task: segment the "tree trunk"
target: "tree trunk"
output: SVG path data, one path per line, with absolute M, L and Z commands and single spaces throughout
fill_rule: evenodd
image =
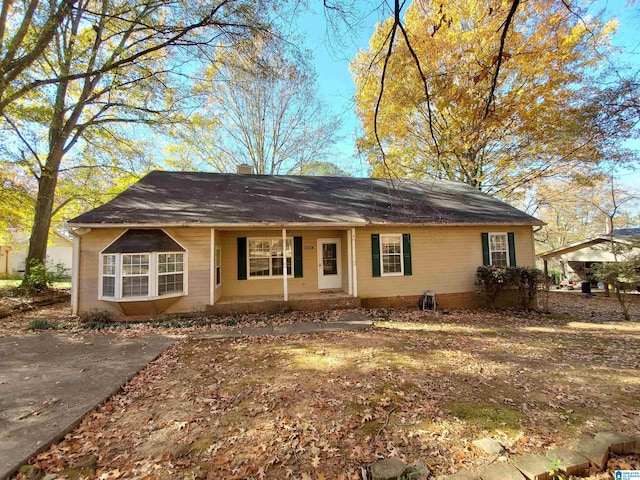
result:
M 29 243 L 29 247 L 25 265 L 25 280 L 30 276 L 32 264 L 44 264 L 46 259 L 49 231 L 51 224 L 54 198 L 56 189 L 59 166 L 62 159 L 61 152 L 54 151 L 49 156 L 46 164 L 41 176 L 38 181 L 38 188 L 32 229 Z M 33 285 L 40 289 L 46 287 L 46 285 Z M 28 286 L 23 280 L 23 286 Z

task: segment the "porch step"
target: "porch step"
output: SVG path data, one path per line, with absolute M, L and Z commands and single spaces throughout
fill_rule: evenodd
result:
M 206 306 L 206 313 L 214 315 L 224 315 L 244 313 L 277 313 L 291 311 L 316 311 L 340 309 L 353 309 L 361 307 L 361 299 L 350 296 L 332 296 L 325 298 L 320 297 L 292 299 L 288 301 L 269 299 L 259 300 L 253 299 L 246 301 L 241 300 L 230 302 L 225 301 Z

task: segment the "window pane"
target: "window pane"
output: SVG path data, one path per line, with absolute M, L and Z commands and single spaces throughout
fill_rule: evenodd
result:
M 383 273 L 402 273 L 401 259 L 400 255 L 383 255 Z
M 322 245 L 323 250 L 322 254 L 323 258 L 323 275 L 337 275 L 337 244 L 333 243 L 326 243 Z
M 507 240 L 506 235 L 502 234 L 498 235 L 491 235 L 490 239 L 491 243 L 491 250 L 504 251 L 506 251 L 507 247 Z
M 401 254 L 401 240 L 397 237 L 382 237 L 381 241 L 382 251 L 383 254 Z
M 115 275 L 116 256 L 114 255 L 104 255 L 103 258 L 103 274 L 106 275 Z
M 249 258 L 262 257 L 271 257 L 271 250 L 269 241 L 259 240 L 249 240 Z
M 115 295 L 115 277 L 103 277 L 103 282 L 102 295 L 106 297 L 114 297 Z
M 122 297 L 143 296 L 148 296 L 149 292 L 148 287 L 149 280 L 147 276 L 142 276 L 138 277 L 124 277 L 122 280 Z
M 269 258 L 251 258 L 249 261 L 249 266 L 250 276 L 269 276 Z
M 283 246 L 282 240 L 272 240 L 271 243 L 271 255 L 277 257 L 282 257 L 283 255 Z
M 272 275 L 283 275 L 283 259 L 281 258 L 273 258 L 272 261 Z
M 149 254 L 136 254 L 132 255 L 122 255 L 122 271 L 123 275 L 144 275 L 148 274 L 149 270 Z
M 492 252 L 491 257 L 491 264 L 497 266 L 508 266 L 507 257 L 507 253 L 505 252 Z
M 168 275 L 163 275 L 159 277 L 158 282 L 158 294 L 161 295 L 169 293 L 182 292 L 183 290 L 183 274 L 172 274 Z

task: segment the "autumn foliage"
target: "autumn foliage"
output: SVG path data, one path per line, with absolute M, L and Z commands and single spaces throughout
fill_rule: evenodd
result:
M 389 35 L 393 19 L 378 25 L 367 51 L 361 51 L 351 66 L 357 89 L 357 109 L 364 133 L 358 145 L 377 175 L 420 176 L 428 175 L 461 181 L 486 191 L 508 195 L 524 187 L 533 179 L 563 174 L 571 176 L 576 168 L 583 170 L 594 166 L 602 157 L 598 147 L 599 138 L 584 112 L 584 100 L 588 97 L 589 75 L 604 57 L 598 53 L 607 43 L 615 24 L 602 22 L 592 17 L 582 17 L 559 2 L 544 0 L 520 3 L 506 37 L 505 47 L 500 59 L 497 54 L 502 25 L 512 5 L 511 1 L 455 0 L 448 2 L 413 1 L 404 19 L 408 42 L 399 34 L 389 50 Z M 494 95 L 489 95 L 498 62 L 501 66 Z M 380 81 L 384 70 L 384 84 Z

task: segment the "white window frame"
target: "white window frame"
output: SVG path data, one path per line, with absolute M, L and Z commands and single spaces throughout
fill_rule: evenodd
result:
M 155 276 L 157 283 L 156 292 L 157 296 L 161 296 L 163 297 L 184 291 L 185 256 L 183 252 L 156 252 L 156 261 L 157 271 Z M 173 275 L 182 275 L 182 290 L 178 292 L 174 291 L 161 294 L 159 293 L 160 285 L 160 277 L 165 276 L 170 276 Z M 178 263 L 182 264 L 181 270 L 177 270 L 164 272 L 160 272 L 160 255 L 175 255 L 173 256 L 181 255 L 183 259 L 179 262 L 176 261 L 167 263 L 167 265 L 178 265 Z
M 507 232 L 489 232 L 488 237 L 489 257 L 489 261 L 490 265 L 500 267 L 506 267 L 510 266 L 510 262 L 509 241 Z M 499 236 L 503 236 L 504 238 L 505 250 L 494 250 L 492 247 L 492 239 Z M 498 265 L 494 263 L 493 254 L 496 253 L 500 253 L 504 252 L 506 255 L 505 259 L 506 263 L 505 265 Z
M 148 297 L 152 291 L 152 279 L 151 281 L 152 273 L 152 255 L 149 253 L 120 253 L 120 270 L 116 272 L 116 277 L 119 281 L 121 290 L 120 295 L 125 298 Z M 124 292 L 124 281 L 126 278 L 135 279 L 147 278 L 147 293 L 143 295 L 128 295 L 125 297 Z M 142 257 L 146 257 L 147 265 L 147 273 L 130 273 L 126 274 L 124 273 L 125 263 L 124 261 L 125 257 L 135 257 L 140 257 L 141 261 L 135 264 L 131 263 L 132 267 L 142 265 Z
M 293 237 L 286 237 L 286 243 L 283 249 L 283 257 L 278 257 L 270 256 L 261 258 L 269 258 L 269 275 L 257 276 L 252 276 L 251 273 L 250 262 L 251 258 L 251 248 L 250 246 L 252 241 L 270 241 L 268 242 L 277 241 L 275 242 L 282 241 L 282 237 L 252 237 L 247 239 L 247 279 L 251 280 L 270 279 L 283 279 L 283 274 L 273 275 L 273 264 L 272 260 L 275 258 L 282 258 L 285 263 L 287 258 L 290 258 L 291 267 L 287 269 L 287 278 L 294 278 L 293 265 L 293 259 L 294 255 L 293 248 Z M 290 244 L 291 248 L 291 257 L 286 256 L 287 251 L 286 244 Z
M 100 270 L 99 281 L 100 285 L 99 287 L 100 297 L 113 298 L 112 296 L 104 295 L 104 277 L 113 278 L 114 287 L 114 296 L 116 295 L 118 279 L 118 254 L 101 254 L 100 259 Z M 105 273 L 106 261 L 105 263 L 106 257 L 113 257 L 114 260 L 113 265 L 113 273 Z
M 169 298 L 188 295 L 188 251 L 157 252 L 138 252 L 116 253 L 100 253 L 98 284 L 99 293 L 98 298 L 105 301 L 130 302 Z M 126 255 L 149 255 L 149 269 L 148 274 L 142 275 L 124 275 L 122 268 L 123 266 L 122 257 Z M 123 283 L 123 278 L 133 276 L 131 277 L 145 276 L 149 276 L 149 295 L 129 296 L 125 297 L 122 295 Z M 183 277 L 183 289 L 179 292 L 173 292 L 161 295 L 158 294 L 158 280 L 160 275 L 176 274 L 177 273 L 182 273 Z M 183 254 L 183 272 L 170 272 L 159 274 L 158 269 L 158 256 L 166 254 Z M 104 257 L 115 256 L 115 283 L 114 296 L 105 296 L 103 290 L 103 276 L 113 277 L 113 275 L 103 275 L 105 259 Z
M 214 267 L 214 279 L 216 287 L 222 286 L 222 260 L 221 247 L 216 245 L 214 256 L 215 254 Z
M 403 238 L 403 234 L 380 234 L 380 276 L 404 276 L 404 259 Z M 385 272 L 384 265 L 384 256 L 397 256 L 397 254 L 384 254 L 383 244 L 385 239 L 390 239 L 399 240 L 400 250 L 399 256 L 400 260 L 400 272 Z

